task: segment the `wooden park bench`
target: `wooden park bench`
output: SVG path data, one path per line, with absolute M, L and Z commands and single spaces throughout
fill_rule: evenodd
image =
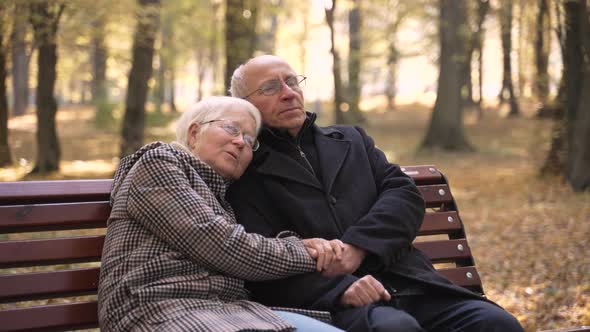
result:
M 72 330 L 98 327 L 96 297 L 106 222 L 110 212 L 109 197 L 112 180 L 66 180 L 60 181 L 0 182 L 0 331 L 35 330 Z M 456 205 L 446 179 L 440 171 L 433 166 L 408 166 L 403 170 L 414 179 L 427 203 L 427 213 L 415 245 L 426 253 L 436 265 L 439 272 L 455 283 L 479 293 L 484 292 Z M 590 331 L 590 328 L 577 328 L 566 331 Z

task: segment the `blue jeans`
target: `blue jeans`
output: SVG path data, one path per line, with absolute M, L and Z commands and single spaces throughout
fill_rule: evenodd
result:
M 333 326 L 307 316 L 290 312 L 280 311 L 275 311 L 279 316 L 287 321 L 292 325 L 296 327 L 295 332 L 312 332 L 316 331 L 327 332 L 344 332 L 344 331 Z

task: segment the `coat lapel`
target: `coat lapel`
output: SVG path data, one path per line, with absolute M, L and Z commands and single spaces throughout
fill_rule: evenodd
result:
M 335 180 L 345 160 L 350 149 L 351 141 L 338 138 L 342 136 L 339 131 L 333 128 L 324 128 L 316 127 L 317 129 L 315 140 L 318 153 L 324 186 L 327 193 L 330 193 Z
M 316 178 L 309 171 L 286 155 L 282 153 L 268 153 L 262 146 L 261 149 L 260 154 L 266 154 L 262 157 L 264 160 L 257 169 L 260 174 L 284 178 L 289 180 L 307 185 L 318 189 L 323 190 L 322 186 Z

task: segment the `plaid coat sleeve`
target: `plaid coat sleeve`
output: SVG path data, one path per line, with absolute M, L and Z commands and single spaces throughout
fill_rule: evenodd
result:
M 302 273 L 314 271 L 315 263 L 307 253 L 301 241 L 295 238 L 278 239 L 268 238 L 252 233 L 246 233 L 242 226 L 236 223 L 233 214 L 221 209 L 219 203 L 209 188 L 194 169 L 187 165 L 171 152 L 159 149 L 145 154 L 135 168 L 129 191 L 127 210 L 130 215 L 166 244 L 189 257 L 195 262 L 215 271 L 246 280 L 269 280 Z

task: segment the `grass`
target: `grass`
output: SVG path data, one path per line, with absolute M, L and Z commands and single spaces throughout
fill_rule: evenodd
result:
M 552 122 L 533 118 L 528 113 L 518 118 L 502 118 L 497 109 L 486 109 L 483 121 L 477 121 L 470 114 L 466 114 L 465 134 L 476 149 L 475 153 L 452 153 L 441 151 L 416 151 L 426 130 L 430 116 L 429 108 L 422 105 L 404 105 L 390 113 L 368 112 L 368 123 L 365 127 L 391 161 L 404 165 L 434 164 L 447 175 L 460 210 L 488 297 L 497 302 L 517 316 L 528 331 L 586 325 L 590 325 L 590 199 L 590 193 L 575 193 L 559 178 L 537 176 L 548 149 Z M 62 108 L 58 113 L 58 130 L 63 153 L 62 172 L 40 177 L 24 176 L 31 169 L 36 151 L 34 139 L 35 120 L 32 114 L 10 120 L 10 145 L 16 160 L 14 167 L 0 168 L 0 181 L 10 181 L 23 179 L 98 178 L 111 177 L 118 162 L 119 128 L 96 129 L 93 123 L 94 116 L 92 108 Z M 173 126 L 169 125 L 146 130 L 146 142 L 156 140 L 169 141 L 173 139 Z M 328 124 L 330 120 L 324 113 L 318 122 Z

